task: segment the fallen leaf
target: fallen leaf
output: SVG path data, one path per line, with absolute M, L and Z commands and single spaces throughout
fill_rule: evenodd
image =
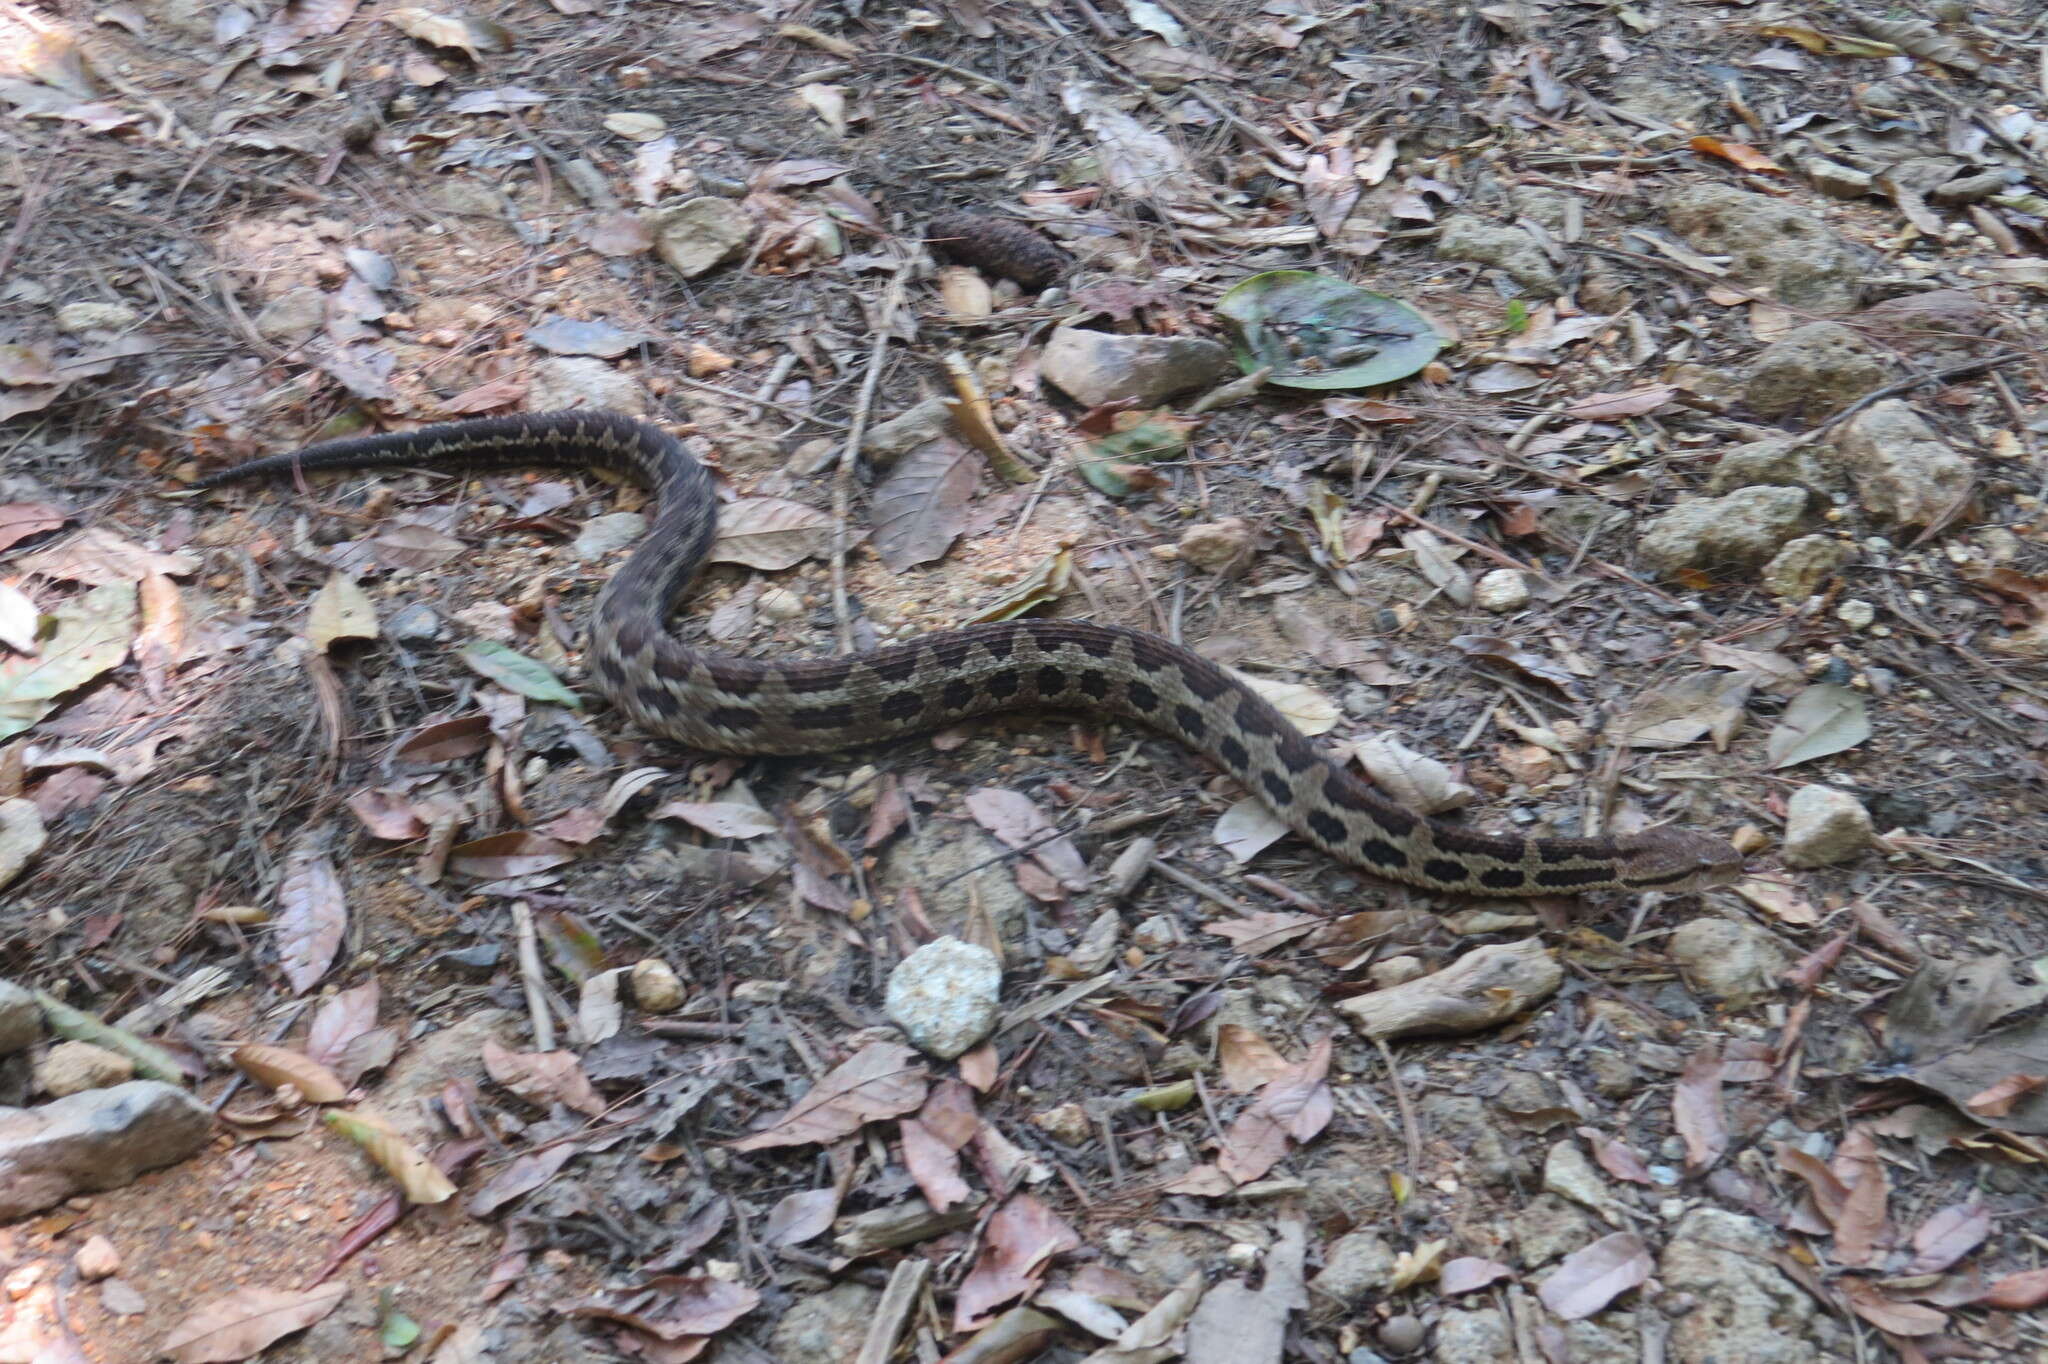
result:
M 394 750 L 394 757 L 407 762 L 426 764 L 450 761 L 484 752 L 489 747 L 491 723 L 488 715 L 479 713 L 427 723 L 414 731 Z
M 465 1200 L 464 1209 L 471 1217 L 485 1218 L 505 1204 L 543 1185 L 584 1148 L 574 1143 L 562 1142 L 519 1156 Z
M 331 964 L 347 926 L 347 904 L 335 867 L 325 854 L 305 846 L 288 855 L 285 873 L 277 890 L 278 907 L 276 937 L 280 966 L 294 993 L 303 994 L 319 981 Z
M 600 1296 L 568 1309 L 568 1315 L 617 1321 L 668 1343 L 712 1336 L 758 1306 L 760 1294 L 751 1287 L 708 1275 L 663 1275 L 648 1279 L 632 1290 Z
M 1718 670 L 1693 673 L 1642 692 L 1615 722 L 1614 729 L 1628 747 L 1658 749 L 1678 747 L 1711 735 L 1717 748 L 1724 748 L 1739 726 L 1755 684 L 1754 679 L 1743 673 Z
M 394 841 L 407 841 L 425 836 L 429 827 L 402 792 L 380 788 L 372 788 L 354 793 L 345 805 L 360 820 L 367 832 L 378 838 Z
M 557 1102 L 594 1117 L 603 1114 L 608 1106 L 585 1075 L 576 1054 L 566 1051 L 531 1053 L 514 1052 L 487 1036 L 481 1051 L 486 1071 L 498 1084 L 541 1108 Z
M 533 832 L 520 830 L 479 838 L 456 846 L 449 850 L 447 867 L 458 874 L 491 881 L 529 875 L 565 864 L 575 859 L 574 847 Z
M 1239 1024 L 1220 1024 L 1216 1030 L 1217 1053 L 1224 1088 L 1233 1093 L 1247 1093 L 1276 1079 L 1287 1071 L 1290 1064 L 1271 1043 L 1254 1030 Z
M 987 1222 L 980 1258 L 956 1291 L 953 1325 L 956 1332 L 972 1330 L 985 1323 L 992 1309 L 1035 1290 L 1044 1279 L 1053 1256 L 1081 1247 L 1080 1236 L 1043 1201 L 1028 1193 L 1016 1193 Z
M 451 16 L 416 7 L 405 7 L 383 12 L 382 18 L 412 38 L 432 46 L 455 48 L 466 52 L 473 61 L 480 61 L 483 54 L 507 51 L 514 45 L 511 31 L 492 19 L 458 15 Z
M 1724 159 L 1744 170 L 1761 173 L 1782 173 L 1782 168 L 1757 148 L 1742 143 L 1730 142 L 1708 135 L 1698 135 L 1690 139 L 1688 145 L 1693 150 Z
M 1288 835 L 1292 830 L 1261 801 L 1248 796 L 1233 803 L 1216 822 L 1212 830 L 1212 839 L 1241 867 L 1256 855 Z
M 1268 1084 L 1225 1133 L 1216 1163 L 1218 1169 L 1238 1186 L 1260 1179 L 1285 1156 L 1290 1141 L 1301 1145 L 1318 1133 L 1334 1113 L 1334 1101 L 1326 1080 L 1332 1049 L 1331 1037 L 1325 1036 L 1314 1044 L 1305 1058 Z
M 1305 936 L 1327 922 L 1321 916 L 1304 914 L 1266 911 L 1231 920 L 1216 920 L 1204 925 L 1203 931 L 1228 938 L 1247 956 L 1256 957 L 1285 943 Z
M 1553 1312 L 1566 1321 L 1580 1320 L 1600 1311 L 1620 1295 L 1644 1283 L 1655 1266 L 1645 1241 L 1634 1233 L 1621 1232 L 1606 1236 L 1568 1255 L 1537 1288 L 1537 1297 Z
M 1618 1179 L 1653 1187 L 1656 1181 L 1641 1158 L 1626 1144 L 1591 1127 L 1579 1127 L 1576 1131 L 1592 1148 L 1595 1159 L 1606 1172 Z
M 1949 1205 L 1930 1215 L 1916 1230 L 1911 1239 L 1914 1257 L 1900 1273 L 1910 1276 L 1943 1272 L 1975 1250 L 1989 1235 L 1993 1225 L 1989 1208 L 1975 1201 Z
M 173 1327 L 156 1349 L 180 1364 L 226 1364 L 251 1358 L 285 1336 L 316 1323 L 331 1313 L 349 1291 L 346 1283 L 333 1283 L 303 1292 L 253 1287 L 240 1288 L 200 1306 Z
M 0 659 L 0 741 L 26 730 L 55 708 L 59 698 L 97 678 L 127 657 L 136 620 L 138 591 L 132 583 L 96 587 L 59 605 L 50 615 L 50 626 L 37 655 L 10 655 Z
M 17 503 L 0 505 L 0 551 L 4 551 L 24 539 L 59 528 L 67 518 L 66 513 L 48 504 Z
M 1685 1143 L 1687 1169 L 1696 1172 L 1714 1163 L 1726 1149 L 1729 1139 L 1721 1093 L 1725 1067 L 1718 1048 L 1710 1043 L 1690 1055 L 1672 1094 L 1673 1124 Z
M 795 1192 L 785 1196 L 770 1211 L 761 1231 L 761 1239 L 770 1249 L 798 1245 L 817 1237 L 830 1228 L 839 1208 L 840 1198 L 837 1189 L 827 1186 L 822 1188 Z
M 1993 1282 L 1984 1292 L 1972 1300 L 1973 1304 L 2011 1311 L 2030 1311 L 2048 1302 L 2048 1267 L 2006 1275 Z
M 1070 841 L 1029 797 L 1001 788 L 983 787 L 969 793 L 964 804 L 974 820 L 1006 846 L 1024 853 L 1068 889 L 1080 890 L 1091 884 L 1086 861 Z
M 97 586 L 136 583 L 153 573 L 184 577 L 196 571 L 199 562 L 187 553 L 166 554 L 146 549 L 107 529 L 92 526 L 51 549 L 22 556 L 15 564 L 22 572 Z
M 981 456 L 967 446 L 948 438 L 920 444 L 904 455 L 874 489 L 871 498 L 874 549 L 890 572 L 899 572 L 941 558 L 965 528 L 967 506 L 980 479 L 983 463 Z
M 1477 1290 L 1514 1277 L 1515 1271 L 1507 1265 L 1477 1257 L 1461 1257 L 1449 1261 L 1442 1265 L 1438 1275 L 1438 1291 L 1446 1296 L 1453 1296 Z
M 236 1066 L 256 1081 L 274 1090 L 290 1085 L 309 1103 L 328 1104 L 341 1102 L 347 1095 L 347 1088 L 339 1078 L 323 1064 L 289 1048 L 271 1044 L 245 1043 L 235 1047 L 230 1056 Z
M 1591 395 L 1566 406 L 1562 415 L 1568 418 L 1591 420 L 1607 420 L 1616 418 L 1647 415 L 1666 405 L 1676 394 L 1676 388 L 1668 384 L 1653 384 L 1625 391 Z
M 582 704 L 576 694 L 565 686 L 545 664 L 526 656 L 495 640 L 482 639 L 473 641 L 458 650 L 458 656 L 471 668 L 490 680 L 528 699 L 559 704 L 579 710 Z
M 2019 1073 L 2009 1076 L 1963 1101 L 1963 1107 L 1974 1114 L 1986 1117 L 2006 1117 L 2017 1101 L 2048 1086 L 2048 1077 L 2038 1074 Z
M 831 517 L 803 504 L 780 498 L 747 498 L 733 503 L 720 510 L 718 532 L 706 557 L 709 563 L 736 563 L 770 572 L 785 569 L 828 548 L 831 542 Z
M 391 1124 L 379 1115 L 362 1109 L 348 1110 L 329 1109 L 322 1116 L 328 1126 L 361 1146 L 369 1157 L 397 1182 L 408 1201 L 417 1204 L 441 1203 L 454 1195 L 456 1189 L 450 1178 L 401 1136 Z
M 1806 688 L 1793 699 L 1765 741 L 1773 769 L 1786 767 L 1842 751 L 1868 740 L 1871 732 L 1865 695 L 1848 687 L 1824 682 Z
M 316 649 L 324 652 L 338 639 L 374 639 L 378 637 L 378 626 L 375 608 L 361 588 L 344 574 L 337 572 L 332 574 L 314 598 L 309 611 L 306 632 L 309 641 Z
M 899 1117 L 921 1106 L 926 1096 L 927 1075 L 913 1048 L 899 1043 L 873 1042 L 818 1080 L 802 1099 L 760 1131 L 729 1144 L 735 1149 L 746 1150 L 835 1141 L 856 1132 L 868 1121 Z
M 1903 1302 L 1885 1295 L 1878 1285 L 1868 1280 L 1846 1277 L 1837 1281 L 1838 1289 L 1856 1315 L 1892 1335 L 1906 1337 L 1930 1336 L 1942 1331 L 1948 1324 L 1947 1314 L 1921 1304 Z
M 758 806 L 739 802 L 701 802 L 676 800 L 664 803 L 651 812 L 651 817 L 680 819 L 707 833 L 720 838 L 750 839 L 778 833 L 780 826 L 774 815 Z

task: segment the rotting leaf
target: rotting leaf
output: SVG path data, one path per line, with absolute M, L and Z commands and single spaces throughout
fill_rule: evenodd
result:
M 517 1157 L 465 1200 L 464 1209 L 471 1217 L 485 1218 L 505 1204 L 543 1185 L 584 1148 L 575 1143 L 561 1142 Z
M 972 1330 L 987 1322 L 990 1311 L 1006 1302 L 1034 1291 L 1044 1279 L 1052 1257 L 1081 1247 L 1080 1236 L 1051 1207 L 1030 1193 L 1017 1193 L 1007 1200 L 988 1221 L 980 1257 L 957 1291 L 953 1324 L 956 1332 Z
M 731 1143 L 734 1149 L 745 1151 L 775 1147 L 836 1141 L 859 1130 L 866 1122 L 901 1116 L 919 1107 L 926 1097 L 927 1075 L 913 1048 L 899 1043 L 874 1042 L 819 1079 L 801 1100 L 759 1132 Z
M 749 839 L 776 834 L 781 826 L 774 815 L 758 806 L 735 801 L 701 801 L 673 800 L 663 803 L 651 812 L 651 818 L 662 819 L 669 818 L 680 819 L 716 838 Z
M 982 827 L 1008 847 L 1025 854 L 1068 889 L 1084 889 L 1091 883 L 1086 861 L 1071 842 L 1029 797 L 1002 788 L 984 787 L 969 793 L 965 802 L 968 812 Z
M 1711 735 L 1717 749 L 1724 749 L 1740 724 L 1755 681 L 1744 673 L 1715 670 L 1694 673 L 1643 692 L 1613 724 L 1621 742 L 1632 748 L 1660 749 L 1678 747 Z
M 1325 920 L 1320 916 L 1266 911 L 1235 919 L 1210 921 L 1203 931 L 1227 938 L 1247 957 L 1256 957 L 1310 933 L 1324 924 Z
M 1282 270 L 1259 273 L 1236 284 L 1218 302 L 1214 311 L 1232 329 L 1237 363 L 1246 374 L 1271 366 L 1268 383 L 1280 387 L 1315 390 L 1360 388 L 1391 383 L 1416 373 L 1439 353 L 1446 342 L 1425 317 L 1403 302 L 1313 271 Z
M 456 1192 L 453 1182 L 406 1140 L 382 1116 L 357 1108 L 351 1111 L 328 1110 L 322 1116 L 329 1127 L 356 1142 L 370 1158 L 397 1182 L 408 1201 L 419 1205 L 444 1202 Z
M 1217 820 L 1212 831 L 1213 841 L 1241 866 L 1290 833 L 1290 828 L 1261 801 L 1248 796 L 1233 803 Z
M 1674 1127 L 1685 1143 L 1687 1169 L 1695 1173 L 1715 1163 L 1726 1149 L 1729 1139 L 1721 1092 L 1725 1066 L 1718 1048 L 1710 1044 L 1690 1055 L 1673 1093 L 1672 1107 Z
M 578 710 L 582 705 L 580 698 L 562 683 L 547 666 L 495 640 L 478 639 L 460 648 L 458 655 L 469 667 L 488 679 L 528 699 L 559 704 Z
M 158 1353 L 182 1364 L 230 1364 L 253 1357 L 287 1335 L 313 1325 L 331 1313 L 349 1291 L 347 1283 L 332 1283 L 303 1292 L 244 1286 L 200 1306 L 176 1324 L 157 1347 Z
M 682 1343 L 715 1335 L 759 1304 L 759 1293 L 751 1287 L 706 1275 L 662 1275 L 649 1279 L 629 1292 L 602 1295 L 567 1309 L 567 1315 L 615 1321 L 669 1343 Z
M 585 1075 L 575 1054 L 567 1051 L 524 1053 L 512 1051 L 488 1036 L 482 1046 L 482 1058 L 490 1078 L 520 1097 L 543 1108 L 557 1102 L 594 1117 L 603 1114 L 607 1106 Z
M 1877 1073 L 1897 1075 L 1939 1093 L 1983 1125 L 2028 1134 L 2048 1133 L 2048 1089 L 2027 1086 L 2002 1113 L 1969 1108 L 1969 1100 L 2019 1076 L 2048 1075 L 2048 1019 L 2038 1007 L 2048 996 L 2048 983 L 2019 977 L 2010 957 L 1994 955 L 1953 961 L 1927 960 L 1892 999 L 1887 1015 L 1887 1038 L 1898 1063 Z
M 505 26 L 487 18 L 443 15 L 421 7 L 404 7 L 383 12 L 381 17 L 412 38 L 432 46 L 463 50 L 474 61 L 481 61 L 483 54 L 509 51 L 513 45 L 512 33 Z
M 496 880 L 533 874 L 563 865 L 575 859 L 575 849 L 569 845 L 531 831 L 517 830 L 472 840 L 450 849 L 446 866 L 455 873 L 483 880 Z
M 1865 695 L 1848 687 L 1828 682 L 1807 687 L 1792 700 L 1766 740 L 1766 748 L 1774 770 L 1846 750 L 1869 739 L 1871 732 Z
M 0 659 L 0 741 L 26 730 L 56 707 L 58 698 L 82 686 L 117 665 L 127 656 L 136 619 L 138 592 L 134 584 L 123 582 L 96 587 L 60 605 L 50 615 L 51 624 L 36 655 L 10 655 Z

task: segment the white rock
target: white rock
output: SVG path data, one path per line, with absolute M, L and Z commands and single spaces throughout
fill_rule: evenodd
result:
M 1127 335 L 1070 327 L 1056 328 L 1040 355 L 1041 376 L 1087 407 L 1127 399 L 1145 403 L 1156 402 L 1177 393 L 1217 382 L 1232 369 L 1229 350 L 1217 342 L 1198 337 Z
M 89 1281 L 99 1281 L 118 1273 L 121 1267 L 121 1256 L 111 1241 L 103 1235 L 94 1234 L 74 1253 L 74 1263 L 81 1277 Z
M 801 595 L 787 588 L 777 587 L 762 591 L 755 604 L 756 610 L 765 619 L 777 622 L 784 622 L 795 619 L 803 613 L 804 605 Z
M 79 335 L 91 332 L 111 332 L 126 331 L 138 325 L 141 319 L 137 310 L 123 303 L 92 302 L 80 302 L 65 305 L 57 310 L 56 321 L 59 329 L 70 335 Z
M 1688 979 L 1709 995 L 1737 1003 L 1776 992 L 1779 974 L 1790 964 L 1786 955 L 1769 933 L 1745 922 L 1713 917 L 1693 920 L 1681 926 L 1668 940 L 1669 955 L 1683 967 Z
M 134 1078 L 134 1063 L 129 1057 L 83 1041 L 72 1040 L 57 1043 L 35 1068 L 35 1083 L 40 1091 L 57 1098 L 122 1084 Z
M 1858 599 L 1846 599 L 1839 604 L 1835 614 L 1840 621 L 1854 630 L 1863 630 L 1869 628 L 1876 618 L 1875 608 L 1870 602 Z
M 1524 576 L 1516 569 L 1502 568 L 1487 572 L 1478 579 L 1474 586 L 1474 601 L 1485 610 L 1503 614 L 1523 609 L 1530 600 L 1530 593 Z
M 647 517 L 638 512 L 617 512 L 594 517 L 585 523 L 571 546 L 571 551 L 579 560 L 592 561 L 606 557 L 643 535 L 648 525 Z
M 662 260 L 686 279 L 695 279 L 740 254 L 754 233 L 754 221 L 738 204 L 712 196 L 702 196 L 657 212 L 653 226 L 656 251 Z
M 1219 573 L 1238 565 L 1250 554 L 1253 536 L 1249 525 L 1243 518 L 1232 517 L 1194 526 L 1183 533 L 1177 547 L 1181 559 L 1199 569 Z
M 40 810 L 31 800 L 17 798 L 0 801 L 0 889 L 14 880 L 43 847 L 46 837 Z
M 983 1040 L 998 1020 L 1001 973 L 998 961 L 990 950 L 949 937 L 939 939 L 915 951 L 891 972 L 884 1002 L 887 1014 L 920 1050 L 941 1059 L 955 1058 Z
M 1783 860 L 1791 867 L 1811 868 L 1829 865 L 1849 859 L 1870 845 L 1874 831 L 1872 818 L 1861 802 L 1847 793 L 1822 785 L 1810 785 L 1800 788 L 1788 801 Z
M 642 1010 L 657 1013 L 671 1012 L 680 1007 L 686 998 L 686 990 L 676 973 L 666 962 L 654 957 L 638 961 L 632 968 L 629 979 L 634 1000 Z

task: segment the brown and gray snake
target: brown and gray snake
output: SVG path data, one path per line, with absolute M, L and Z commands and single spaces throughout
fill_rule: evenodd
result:
M 953 629 L 850 657 L 763 661 L 708 652 L 689 645 L 668 630 L 668 615 L 696 574 L 713 540 L 718 515 L 710 474 L 672 437 L 656 427 L 615 414 L 582 410 L 468 420 L 317 444 L 295 453 L 251 461 L 209 476 L 201 486 L 299 470 L 403 466 L 492 467 L 554 465 L 610 470 L 648 485 L 660 502 L 649 535 L 603 589 L 590 628 L 587 661 L 593 685 L 642 730 L 703 750 L 737 754 L 807 754 L 897 738 L 993 712 L 1039 708 L 1119 715 L 1144 724 L 1210 757 L 1311 844 L 1378 877 L 1439 891 L 1478 896 L 1533 896 L 1601 889 L 1675 890 L 1725 884 L 1741 870 L 1741 855 L 1722 839 L 1669 826 L 1599 839 L 1525 838 L 1468 831 L 1410 812 L 1330 760 L 1262 698 L 1213 662 L 1150 633 L 1066 620 L 1023 620 Z

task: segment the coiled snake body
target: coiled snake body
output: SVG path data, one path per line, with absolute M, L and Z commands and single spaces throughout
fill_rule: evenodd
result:
M 1412 813 L 1329 760 L 1279 713 L 1220 666 L 1154 635 L 1082 622 L 1025 620 L 954 629 L 851 657 L 761 661 L 698 650 L 667 630 L 668 613 L 695 575 L 715 535 L 716 506 L 709 474 L 674 438 L 652 426 L 614 414 L 581 410 L 450 422 L 399 433 L 335 440 L 215 473 L 201 487 L 286 471 L 406 465 L 503 466 L 550 464 L 608 469 L 647 484 L 660 501 L 650 534 L 599 595 L 586 656 L 592 681 L 638 728 L 701 749 L 736 754 L 805 754 L 896 738 L 996 711 L 1038 708 L 1120 715 L 1141 722 L 1210 757 L 1310 843 L 1377 876 L 1436 890 L 1483 896 L 1528 896 L 1598 889 L 1680 889 L 1727 882 L 1741 866 L 1737 851 L 1716 837 L 1674 828 L 1593 839 L 1530 839 L 1470 832 Z

